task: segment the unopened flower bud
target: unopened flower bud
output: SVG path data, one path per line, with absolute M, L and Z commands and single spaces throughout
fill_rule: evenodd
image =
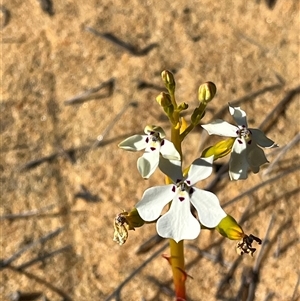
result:
M 175 80 L 173 74 L 168 70 L 164 70 L 163 72 L 162 70 L 161 76 L 163 81 L 165 85 L 168 90 L 168 91 L 172 91 L 173 94 L 175 90 Z
M 203 84 L 199 87 L 198 93 L 198 97 L 199 101 L 205 104 L 205 105 L 213 99 L 216 93 L 217 89 L 214 83 L 210 82 L 207 82 Z
M 239 240 L 239 241 L 236 245 L 236 250 L 239 255 L 248 254 L 252 256 L 256 250 L 257 249 L 252 247 L 252 244 L 255 240 L 259 245 L 263 242 L 259 238 L 251 234 L 249 235 L 245 234 L 242 228 L 241 227 L 232 216 L 228 215 L 226 217 L 222 219 L 218 226 L 215 229 L 223 236 L 228 238 L 232 240 Z
M 174 111 L 174 107 L 172 103 L 170 95 L 167 93 L 161 92 L 156 98 L 156 100 L 163 109 L 167 116 L 172 120 L 173 113 Z
M 160 104 L 159 105 L 164 108 L 166 107 L 170 107 L 168 106 L 172 105 L 171 99 L 169 94 L 165 93 L 166 92 L 162 92 L 156 97 L 156 101 Z
M 179 103 L 178 110 L 181 111 L 186 110 L 188 108 L 188 104 L 184 102 L 180 104 Z
M 203 151 L 201 157 L 209 157 L 213 155 L 214 155 L 214 161 L 225 156 L 230 153 L 231 153 L 232 147 L 235 140 L 235 138 L 229 138 L 225 140 L 223 140 L 221 141 L 212 146 L 209 147 Z
M 241 227 L 232 216 L 228 215 L 226 217 L 222 219 L 215 229 L 223 236 L 228 238 L 232 240 L 242 240 L 245 235 L 243 230 Z

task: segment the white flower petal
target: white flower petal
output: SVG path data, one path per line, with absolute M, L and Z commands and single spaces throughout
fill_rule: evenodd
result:
M 121 142 L 118 146 L 119 148 L 131 151 L 138 151 L 146 148 L 147 144 L 146 141 L 147 136 L 145 135 L 134 135 L 130 137 Z
M 195 239 L 199 235 L 200 231 L 200 225 L 196 218 L 192 214 L 190 210 L 190 205 L 188 193 L 184 201 L 180 201 L 177 196 L 175 197 L 168 212 L 161 217 L 157 222 L 157 233 L 162 237 L 167 238 L 171 238 L 178 243 L 180 241 L 184 239 Z
M 247 142 L 246 142 L 244 137 L 243 136 L 240 138 L 236 138 L 236 139 L 233 144 L 232 148 L 232 152 L 234 152 L 240 154 L 244 152 L 246 150 L 247 146 Z
M 194 191 L 192 195 L 190 200 L 194 207 L 196 208 L 200 222 L 205 226 L 209 228 L 213 228 L 217 226 L 220 222 L 226 215 L 225 211 L 221 207 L 218 199 L 216 195 L 210 192 L 198 189 L 194 187 Z
M 182 180 L 183 178 L 182 172 L 181 161 L 175 160 L 169 160 L 163 157 L 160 157 L 159 163 L 159 167 L 162 172 L 166 175 L 171 178 L 174 183 L 177 183 L 178 180 Z
M 179 160 L 181 159 L 180 155 L 176 149 L 173 143 L 165 139 L 164 138 L 163 143 L 160 148 L 160 152 L 164 158 L 171 160 Z
M 205 179 L 209 176 L 211 175 L 213 168 L 212 169 L 213 156 L 211 156 L 207 158 L 199 158 L 197 159 L 191 164 L 186 181 L 190 181 L 189 185 L 191 186 L 198 182 L 199 181 Z
M 161 186 L 153 187 L 146 190 L 143 195 L 141 200 L 135 206 L 141 218 L 145 221 L 154 221 L 159 217 L 163 207 L 171 201 L 176 193 L 171 189 L 175 186 L 173 184 Z
M 157 148 L 155 151 L 149 152 L 145 152 L 142 157 L 140 157 L 137 161 L 137 167 L 139 171 L 139 172 L 143 178 L 149 178 L 154 172 L 158 165 L 159 161 L 159 151 Z
M 232 125 L 225 121 L 218 119 L 212 122 L 205 125 L 201 125 L 208 133 L 210 135 L 216 135 L 228 137 L 237 137 L 237 132 L 239 129 L 239 128 L 233 125 Z
M 255 144 L 253 140 L 251 144 L 247 146 L 247 157 L 248 163 L 253 173 L 258 173 L 261 165 L 262 165 L 269 162 L 268 161 L 264 153 L 264 151 Z
M 265 136 L 265 135 L 261 130 L 257 129 L 248 129 L 251 131 L 253 140 L 255 140 L 255 144 L 256 142 L 259 146 L 264 147 L 270 148 L 273 147 L 277 147 L 277 143 L 276 145 L 275 142 Z
M 232 115 L 234 119 L 237 124 L 237 125 L 246 127 L 247 129 L 247 120 L 245 111 L 244 111 L 238 107 L 231 107 L 229 104 L 229 111 L 231 115 Z
M 247 155 L 246 146 L 247 148 L 246 143 L 244 139 L 242 138 L 237 138 L 234 143 L 233 146 L 229 163 L 229 175 L 231 180 L 247 179 L 248 169 Z

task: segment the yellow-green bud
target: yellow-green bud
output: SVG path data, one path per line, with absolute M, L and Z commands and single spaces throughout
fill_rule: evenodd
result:
M 156 98 L 156 100 L 163 109 L 166 114 L 169 118 L 171 121 L 172 119 L 173 114 L 174 110 L 174 107 L 172 103 L 170 95 L 164 92 L 161 92 Z
M 217 89 L 214 83 L 210 82 L 203 83 L 205 84 L 200 85 L 198 92 L 198 97 L 199 101 L 205 104 L 205 105 L 213 99 L 216 93 Z
M 235 140 L 235 138 L 228 138 L 228 139 L 220 141 L 214 145 L 207 148 L 203 151 L 201 157 L 209 157 L 213 155 L 214 155 L 214 161 L 225 156 L 231 152 L 233 144 Z
M 188 104 L 184 102 L 180 104 L 179 103 L 178 110 L 181 111 L 186 110 L 188 108 Z
M 165 93 L 166 92 L 162 92 L 156 97 L 156 101 L 160 104 L 159 105 L 164 108 L 169 106 L 172 105 L 171 99 L 169 94 Z
M 173 74 L 168 70 L 164 70 L 163 72 L 162 70 L 161 76 L 163 81 L 165 85 L 168 90 L 168 91 L 172 91 L 174 94 L 175 88 L 175 80 Z
M 222 219 L 215 229 L 223 236 L 228 238 L 232 240 L 242 240 L 245 235 L 243 230 L 241 227 L 232 216 L 228 215 L 226 217 Z

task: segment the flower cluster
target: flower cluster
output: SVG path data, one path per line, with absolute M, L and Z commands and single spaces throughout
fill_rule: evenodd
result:
M 201 86 L 198 94 L 200 103 L 191 116 L 191 123 L 188 127 L 178 117 L 180 112 L 189 106 L 184 103 L 177 106 L 173 96 L 175 85 L 169 78 L 165 77 L 166 85 L 170 94 L 162 94 L 158 99 L 158 103 L 162 106 L 172 125 L 173 131 L 177 133 L 176 144 L 166 139 L 166 135 L 163 129 L 157 126 L 146 126 L 143 134 L 134 135 L 126 139 L 117 146 L 122 149 L 130 151 L 144 151 L 143 155 L 137 160 L 137 168 L 141 176 L 146 179 L 152 175 L 158 167 L 168 178 L 166 185 L 148 188 L 144 193 L 140 201 L 136 204 L 133 216 L 143 222 L 156 222 L 157 233 L 162 237 L 172 239 L 177 242 L 186 239 L 195 239 L 199 234 L 202 226 L 208 228 L 216 228 L 223 235 L 235 239 L 245 239 L 245 235 L 235 221 L 227 215 L 221 207 L 218 197 L 211 192 L 199 189 L 195 186 L 197 182 L 205 179 L 211 175 L 213 168 L 213 162 L 220 157 L 230 154 L 229 167 L 229 176 L 231 180 L 247 179 L 249 168 L 254 173 L 258 172 L 261 165 L 268 162 L 262 148 L 276 147 L 275 143 L 271 140 L 259 129 L 248 128 L 246 113 L 239 107 L 229 106 L 229 111 L 237 125 L 232 125 L 225 121 L 219 119 L 201 126 L 211 135 L 217 135 L 231 138 L 220 142 L 209 148 L 186 169 L 182 168 L 181 151 L 181 143 L 185 137 L 200 121 L 203 117 L 205 108 L 216 92 L 215 86 L 211 83 Z M 118 234 L 118 229 L 131 222 L 123 213 L 121 222 L 119 218 L 115 224 L 116 235 L 115 240 L 121 244 L 127 239 L 127 232 L 123 231 L 125 235 Z M 168 206 L 169 210 L 161 216 L 164 206 Z

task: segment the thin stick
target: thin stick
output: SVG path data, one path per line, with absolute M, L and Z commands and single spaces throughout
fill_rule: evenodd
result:
M 275 296 L 274 292 L 271 292 L 267 293 L 267 294 L 264 299 L 263 301 L 266 301 L 273 300 L 274 294 Z
M 38 215 L 45 211 L 53 209 L 56 205 L 57 204 L 50 204 L 50 205 L 43 207 L 39 209 L 36 209 L 19 213 L 17 214 L 8 214 L 1 216 L 0 215 L 0 220 L 2 220 L 9 219 L 9 220 L 26 218 Z
M 139 255 L 145 253 L 149 251 L 155 246 L 159 243 L 165 239 L 162 237 L 156 234 L 155 234 L 139 246 L 137 250 L 136 249 L 135 254 Z
M 1 14 L 2 12 L 2 17 L 1 19 L 2 21 L 0 25 L 0 29 L 2 29 L 7 26 L 10 21 L 10 12 L 6 7 L 1 5 L 0 8 Z
M 65 105 L 69 105 L 80 104 L 95 98 L 97 97 L 97 95 L 93 95 L 103 88 L 108 87 L 109 89 L 108 97 L 109 96 L 110 96 L 112 92 L 113 86 L 114 88 L 115 79 L 113 78 L 110 79 L 100 84 L 99 86 L 89 89 L 84 92 L 65 101 L 64 102 Z
M 140 82 L 139 80 L 137 84 L 137 88 L 138 90 L 149 89 L 153 89 L 161 92 L 162 91 L 166 90 L 166 88 L 150 83 L 152 82 L 147 82 L 142 80 Z
M 97 36 L 101 37 L 127 51 L 131 54 L 135 56 L 143 56 L 148 54 L 153 48 L 158 47 L 158 43 L 153 43 L 140 50 L 136 47 L 131 44 L 125 42 L 120 39 L 114 35 L 110 33 L 101 33 L 94 29 L 90 27 L 85 27 L 85 30 L 92 33 Z
M 152 255 L 146 260 L 136 269 L 114 290 L 114 292 L 109 295 L 105 300 L 105 301 L 109 301 L 113 299 L 115 296 L 116 298 L 120 295 L 121 291 L 126 284 L 136 275 L 144 268 L 155 258 L 170 244 L 166 243 Z
M 258 273 L 262 260 L 266 246 L 268 245 L 270 241 L 269 242 L 270 233 L 274 223 L 275 219 L 275 217 L 273 213 L 272 215 L 269 222 L 268 227 L 265 234 L 263 240 L 262 238 L 262 242 L 259 254 L 257 255 L 253 269 L 254 273 Z
M 44 296 L 43 292 L 37 292 L 25 293 L 18 291 L 16 291 L 11 294 L 10 293 L 9 299 L 12 301 L 30 301 L 41 300 L 37 298 Z M 45 300 L 46 299 L 42 299 L 41 301 Z
M 227 273 L 219 283 L 218 286 L 216 294 L 217 299 L 218 298 L 222 298 L 224 295 L 225 290 L 226 292 L 226 284 L 229 284 L 231 279 L 232 279 L 235 272 L 242 260 L 242 256 L 238 256 L 240 257 L 237 257 L 231 266 Z
M 298 273 L 298 277 L 297 282 L 295 286 L 291 300 L 291 301 L 295 301 L 293 300 L 297 301 L 296 300 L 297 295 L 296 297 L 297 292 L 300 282 L 300 273 Z
M 61 227 L 51 232 L 37 240 L 29 244 L 22 248 L 14 254 L 9 258 L 5 260 L 0 261 L 0 269 L 2 269 L 9 265 L 18 258 L 25 252 L 29 249 L 54 237 L 61 233 L 65 228 L 66 227 Z
M 263 171 L 263 176 L 265 176 L 272 170 L 274 166 L 281 158 L 281 157 L 285 155 L 288 150 L 289 150 L 300 141 L 300 133 L 298 133 L 288 144 L 281 149 L 276 157 L 268 167 L 267 169 Z
M 30 266 L 36 263 L 44 260 L 48 258 L 56 255 L 63 252 L 68 250 L 72 248 L 72 246 L 70 245 L 66 245 L 68 246 L 63 247 L 49 253 L 42 256 L 40 256 L 31 260 L 16 267 L 15 268 L 19 270 L 25 269 Z
M 270 231 L 273 225 L 274 219 L 274 215 L 272 215 L 271 219 L 268 226 L 267 232 L 263 241 L 263 245 L 257 258 L 256 257 L 256 262 L 254 267 L 252 268 L 245 268 L 243 269 L 242 278 L 242 282 L 238 291 L 236 298 L 236 300 L 240 300 L 253 301 L 255 297 L 255 292 L 259 279 L 259 269 L 262 257 L 264 253 L 264 247 L 268 242 L 269 244 L 269 239 Z
M 286 110 L 287 106 L 292 99 L 293 99 L 296 94 L 300 93 L 300 86 L 299 86 L 294 89 L 290 90 L 287 94 L 277 105 L 265 118 L 264 120 L 259 127 L 261 129 L 265 132 L 267 132 L 272 126 L 277 119 L 280 114 Z
M 266 185 L 267 185 L 283 177 L 300 169 L 300 165 L 297 165 L 285 171 L 261 183 L 242 193 L 231 200 L 224 204 L 222 204 L 222 208 L 224 208 L 238 201 L 241 201 L 243 197 L 254 192 L 254 191 L 259 189 Z
M 116 123 L 131 105 L 131 107 L 136 107 L 137 105 L 137 103 L 135 102 L 131 102 L 127 104 L 122 108 L 122 109 L 113 119 L 104 130 L 102 134 L 97 137 L 97 139 L 92 146 L 91 149 L 93 149 L 99 146 L 102 142 L 105 136 L 106 136 Z
M 199 247 L 192 244 L 186 244 L 185 247 L 191 249 L 195 251 L 200 255 L 205 258 L 215 263 L 218 263 L 223 266 L 227 267 L 231 267 L 232 265 L 233 264 L 227 261 L 221 260 L 220 261 L 220 256 L 211 253 L 200 249 Z
M 19 171 L 23 171 L 34 168 L 41 164 L 45 162 L 47 162 L 51 161 L 59 155 L 59 153 L 57 152 L 47 156 L 45 156 L 41 158 L 32 160 L 26 163 L 19 168 Z
M 63 298 L 60 300 L 69 301 L 73 301 L 73 299 L 69 296 L 62 290 L 56 287 L 51 283 L 46 281 L 47 280 L 42 279 L 34 274 L 31 273 L 26 271 L 27 270 L 18 270 L 12 266 L 9 266 L 8 268 L 13 271 L 17 272 L 28 277 L 29 279 L 33 279 L 40 284 L 44 285 L 52 291 L 59 295 L 59 296 Z

